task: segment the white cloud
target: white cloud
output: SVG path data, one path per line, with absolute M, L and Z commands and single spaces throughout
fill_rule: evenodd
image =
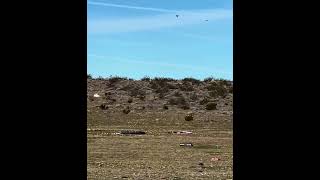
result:
M 92 1 L 88 1 L 88 5 L 101 6 L 111 7 L 124 8 L 129 9 L 144 10 L 149 11 L 162 12 L 169 13 L 167 12 L 172 13 L 177 12 L 179 11 L 173 10 L 171 10 L 159 8 L 153 8 L 147 7 L 135 6 L 123 5 L 110 3 L 98 2 Z
M 221 20 L 225 19 L 232 18 L 232 10 L 216 9 L 210 10 L 186 11 L 179 13 L 180 17 L 176 19 L 175 14 L 168 13 L 159 15 L 152 16 L 128 18 L 104 19 L 90 19 L 88 22 L 88 34 L 111 33 L 130 32 L 151 30 L 163 28 L 177 27 L 182 26 L 199 24 L 208 23 L 211 21 Z

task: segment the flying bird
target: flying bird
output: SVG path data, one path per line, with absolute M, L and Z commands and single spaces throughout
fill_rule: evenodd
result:
M 207 21 L 209 20 L 204 20 Z
M 176 15 L 177 19 L 179 16 L 180 15 Z

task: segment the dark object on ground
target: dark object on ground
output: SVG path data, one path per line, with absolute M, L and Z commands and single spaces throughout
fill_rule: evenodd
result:
M 187 112 L 189 113 L 185 116 L 185 120 L 188 121 L 192 121 L 193 119 L 193 113 L 191 112 Z
M 133 101 L 132 97 L 131 99 L 130 97 L 128 100 L 128 103 L 132 103 Z
M 183 147 L 193 147 L 193 144 L 191 143 L 180 143 L 180 146 Z
M 190 106 L 187 104 L 183 104 L 185 105 L 180 105 L 179 107 L 184 110 L 186 110 L 190 109 Z
M 121 134 L 130 135 L 136 135 L 147 134 L 143 131 L 139 130 L 123 130 L 119 133 Z
M 210 99 L 204 98 L 200 101 L 200 105 L 203 105 L 208 103 L 210 101 L 208 100 Z
M 201 162 L 197 165 L 204 166 L 204 163 Z
M 123 108 L 123 113 L 127 114 L 130 113 L 130 110 L 128 106 L 124 109 Z
M 168 106 L 166 104 L 165 106 L 164 104 L 163 109 L 168 110 Z
M 213 102 L 211 102 L 206 105 L 206 110 L 216 110 L 217 108 L 217 104 Z
M 107 110 L 109 108 L 106 104 L 102 104 L 98 107 L 103 110 Z

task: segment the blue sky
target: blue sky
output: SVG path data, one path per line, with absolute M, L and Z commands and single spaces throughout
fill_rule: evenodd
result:
M 232 0 L 117 0 L 88 0 L 88 48 L 87 46 L 88 60 L 87 67 L 88 73 L 95 77 L 100 76 L 107 77 L 113 75 L 123 76 L 135 79 L 139 79 L 145 76 L 154 77 L 166 77 L 177 78 L 192 77 L 200 79 L 211 76 L 218 78 L 233 79 L 233 14 L 232 12 L 233 4 Z M 179 14 L 178 19 L 175 14 Z

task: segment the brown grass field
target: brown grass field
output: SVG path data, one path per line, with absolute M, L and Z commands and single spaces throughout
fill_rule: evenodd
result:
M 165 179 L 169 180 L 188 179 L 210 179 L 225 180 L 233 178 L 233 144 L 232 139 L 233 135 L 232 124 L 233 120 L 232 109 L 228 111 L 223 110 L 223 105 L 216 110 L 208 111 L 204 109 L 200 110 L 194 110 L 194 119 L 191 121 L 185 121 L 185 115 L 191 110 L 185 110 L 177 108 L 170 108 L 166 110 L 160 108 L 146 109 L 136 109 L 127 114 L 123 113 L 121 109 L 112 105 L 108 110 L 102 110 L 93 105 L 100 104 L 95 101 L 88 103 L 87 111 L 87 180 L 127 179 L 141 180 L 146 179 Z M 125 129 L 145 130 L 145 135 L 126 136 L 113 134 Z M 180 135 L 171 132 L 183 130 L 192 131 L 191 135 Z M 180 147 L 179 143 L 191 142 L 194 147 Z M 135 98 L 133 102 L 139 102 Z

